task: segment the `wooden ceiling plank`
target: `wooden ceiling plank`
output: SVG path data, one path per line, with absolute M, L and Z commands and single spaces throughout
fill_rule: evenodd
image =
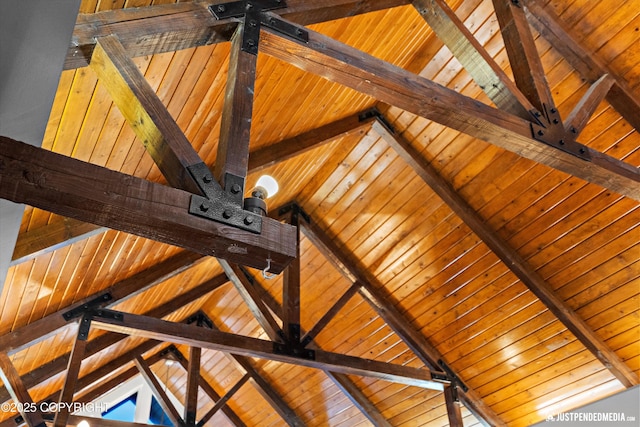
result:
M 273 342 L 214 330 L 205 330 L 194 326 L 175 323 L 139 315 L 102 310 L 103 316 L 93 318 L 92 325 L 99 329 L 190 345 L 245 356 L 263 358 L 280 362 L 320 369 L 326 369 L 341 373 L 365 376 L 429 389 L 442 390 L 443 386 L 439 379 L 434 379 L 430 370 L 419 369 L 341 354 L 316 350 L 314 359 L 306 359 L 279 353 L 274 350 Z M 110 319 L 110 314 L 117 315 L 118 319 Z
M 0 351 L 0 378 L 5 386 L 8 390 L 10 395 L 20 414 L 29 427 L 45 427 L 46 425 L 39 407 L 35 405 L 29 393 L 27 388 L 21 379 L 19 374 L 6 352 Z
M 184 415 L 183 417 L 187 425 L 195 425 L 197 417 L 198 395 L 200 378 L 201 358 L 202 350 L 198 347 L 191 346 L 189 349 L 189 354 L 187 374 L 187 383 L 184 410 Z
M 146 360 L 142 356 L 137 356 L 134 360 L 135 365 L 146 382 L 151 389 L 158 402 L 171 421 L 173 425 L 178 426 L 184 425 L 183 420 L 175 407 L 170 400 L 165 390 L 165 389 L 156 377 Z
M 201 194 L 199 187 L 186 168 L 203 162 L 202 161 L 162 102 L 158 97 L 136 65 L 127 54 L 116 36 L 111 35 L 98 39 L 91 63 L 91 67 L 96 73 L 120 111 L 144 145 L 146 149 L 169 183 L 173 187 L 183 189 L 195 194 Z
M 69 359 L 64 384 L 58 402 L 58 409 L 54 418 L 53 427 L 66 427 L 68 417 L 70 414 L 70 404 L 72 403 L 79 375 L 82 362 L 85 356 L 85 352 L 88 341 L 88 335 L 90 320 L 88 316 L 83 316 L 79 325 L 77 338 L 74 342 Z
M 543 113 L 556 107 L 548 84 L 539 54 L 536 48 L 532 33 L 522 7 L 517 2 L 502 0 L 493 0 L 494 9 L 497 16 L 505 46 L 515 81 L 518 87 L 535 107 L 539 112 Z
M 230 264 L 224 260 L 218 259 L 218 261 L 225 273 L 240 295 L 247 306 L 269 338 L 273 341 L 281 341 L 281 330 L 280 326 L 266 308 L 260 296 L 256 291 L 254 285 L 249 281 L 240 267 Z
M 118 35 L 130 57 L 135 57 L 190 48 L 198 46 L 229 41 L 237 24 L 237 19 L 216 20 L 206 7 L 210 4 L 226 3 L 226 0 L 215 0 L 208 2 L 195 2 L 116 10 L 80 15 L 73 33 L 73 39 L 68 51 L 64 65 L 65 69 L 81 68 L 89 64 L 97 38 L 112 34 Z M 284 16 L 302 25 L 308 25 L 409 4 L 410 0 L 332 0 L 320 2 L 310 2 L 302 0 L 287 0 L 287 7 L 279 11 Z
M 247 372 L 227 393 L 215 403 L 215 404 L 198 422 L 197 426 L 200 427 L 205 425 L 218 411 L 222 409 L 233 396 L 251 377 Z
M 337 375 L 325 370 L 325 373 L 340 389 L 352 402 L 369 420 L 375 427 L 391 427 L 391 423 L 387 419 L 386 420 L 375 406 L 357 386 L 344 375 Z
M 412 147 L 410 143 L 381 123 L 375 123 L 373 127 L 398 153 L 414 170 L 465 223 L 503 262 L 528 288 L 582 343 L 599 360 L 604 364 L 621 383 L 628 387 L 638 384 L 638 379 L 636 375 L 580 317 L 561 299 L 557 295 L 547 282 L 505 241 L 494 232 L 487 227 L 484 221 L 448 183 L 428 163 L 417 150 Z
M 200 373 L 200 378 L 199 385 L 208 396 L 215 402 L 216 402 L 222 398 L 202 375 Z M 237 427 L 246 427 L 246 425 L 234 411 L 228 405 L 224 405 L 221 409 L 233 425 Z M 188 361 L 176 346 L 171 346 L 171 350 L 182 367 L 186 370 L 188 370 Z
M 270 28 L 263 28 L 261 43 L 262 52 L 298 67 L 376 98 L 381 101 L 481 139 L 509 151 L 635 199 L 640 201 L 640 171 L 635 167 L 585 146 L 580 146 L 591 161 L 536 140 L 532 137 L 531 122 L 481 103 L 428 80 L 308 29 L 301 29 L 309 34 L 309 43 L 287 38 Z M 268 14 L 276 20 L 278 15 Z
M 587 124 L 589 120 L 596 110 L 599 105 L 606 97 L 615 82 L 614 78 L 606 74 L 592 84 L 585 94 L 564 121 L 565 131 L 579 135 Z
M 214 255 L 228 260 L 262 269 L 266 259 L 270 258 L 273 273 L 280 273 L 295 255 L 295 228 L 266 217 L 262 221 L 262 232 L 257 234 L 189 214 L 191 193 L 161 185 L 17 142 L 8 138 L 0 137 L 0 163 L 8 165 L 0 173 L 1 186 L 0 196 L 16 202 L 30 204 L 66 216 L 109 227 L 159 241 L 183 247 L 205 255 Z M 92 182 L 92 186 L 86 187 L 85 182 Z
M 388 325 L 427 366 L 438 367 L 438 362 L 442 357 L 437 349 L 428 342 L 422 334 L 418 332 L 390 302 L 388 297 L 379 292 L 380 286 L 375 286 L 363 268 L 358 268 L 352 261 L 353 257 L 340 250 L 333 240 L 328 237 L 314 221 L 302 223 L 302 230 L 306 237 L 326 256 L 335 260 L 337 266 L 341 266 L 346 270 L 343 274 L 347 277 L 354 277 L 359 285 L 359 292 Z M 478 419 L 483 419 L 495 426 L 505 425 L 503 421 L 487 406 L 473 389 L 469 388 L 466 392 L 459 393 L 460 397 L 471 411 L 478 415 Z
M 244 20 L 238 26 L 231 40 L 231 48 L 223 108 L 221 116 L 221 125 L 215 164 L 213 172 L 214 176 L 225 190 L 241 196 L 245 193 L 244 184 L 247 174 L 256 72 L 257 54 L 246 51 L 248 43 L 257 48 L 259 41 L 259 21 L 257 15 L 246 13 Z M 243 188 L 232 190 L 232 184 L 238 185 L 239 180 L 234 179 L 227 183 L 227 173 L 241 178 Z
M 145 315 L 160 318 L 166 316 L 188 304 L 206 295 L 229 281 L 223 273 L 207 281 L 184 293 L 177 296 L 168 302 L 146 312 Z M 54 359 L 48 363 L 37 368 L 22 376 L 23 380 L 28 388 L 35 386 L 51 377 L 61 373 L 66 367 L 70 358 L 70 352 Z M 123 340 L 127 337 L 121 334 L 114 333 L 102 335 L 90 341 L 86 350 L 86 357 L 89 357 Z M 10 397 L 6 390 L 0 389 L 0 402 L 6 402 Z
M 204 258 L 200 255 L 185 251 L 115 284 L 45 317 L 6 334 L 0 336 L 0 347 L 10 354 L 17 352 L 28 346 L 32 345 L 49 337 L 59 329 L 69 324 L 73 319 L 66 320 L 63 314 L 104 297 L 104 301 L 93 307 L 111 307 L 139 294 L 144 291 L 177 275 L 196 264 Z
M 636 112 L 640 111 L 640 102 L 625 80 L 618 76 L 602 61 L 581 45 L 557 16 L 548 10 L 537 0 L 521 0 L 525 7 L 526 16 L 530 23 L 553 47 L 561 53 L 565 60 L 589 82 L 594 83 L 604 75 L 608 74 L 614 78 L 614 83 L 606 98 L 609 103 L 636 129 L 640 129 L 640 115 Z
M 413 5 L 419 13 L 443 42 L 497 107 L 503 110 L 527 120 L 531 119 L 534 106 L 489 54 L 482 45 L 466 27 L 444 0 L 414 0 Z

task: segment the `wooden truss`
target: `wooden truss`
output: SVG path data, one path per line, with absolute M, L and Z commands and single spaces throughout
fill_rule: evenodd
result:
M 259 218 L 260 229 L 253 229 L 256 219 L 241 207 L 246 173 L 295 155 L 341 135 L 373 127 L 428 184 L 597 358 L 627 387 L 639 384 L 636 376 L 512 249 L 500 239 L 444 180 L 435 173 L 409 143 L 397 135 L 380 113 L 368 112 L 249 154 L 249 139 L 255 66 L 255 49 L 387 103 L 640 201 L 640 173 L 637 168 L 580 144 L 577 139 L 599 102 L 606 99 L 638 130 L 640 105 L 624 83 L 582 50 L 536 0 L 494 1 L 496 14 L 506 40 L 516 82 L 511 82 L 442 0 L 413 0 L 413 5 L 456 56 L 497 108 L 490 107 L 310 30 L 303 25 L 411 3 L 389 0 L 311 2 L 290 0 L 280 8 L 268 1 L 240 2 L 243 13 L 226 16 L 223 1 L 199 2 L 106 12 L 80 17 L 66 61 L 66 69 L 91 65 L 173 189 L 0 137 L 0 198 L 29 204 L 75 219 L 63 231 L 49 230 L 45 245 L 36 245 L 25 235 L 17 248 L 17 260 L 105 226 L 183 247 L 198 254 L 183 254 L 60 312 L 0 337 L 0 369 L 5 387 L 0 393 L 0 401 L 32 402 L 27 389 L 62 371 L 68 372 L 64 387 L 49 399 L 70 402 L 90 384 L 107 377 L 102 392 L 140 371 L 176 425 L 199 425 L 221 409 L 236 426 L 244 423 L 225 404 L 246 382 L 254 385 L 289 425 L 305 425 L 261 376 L 246 356 L 264 358 L 323 370 L 376 426 L 389 424 L 345 374 L 361 375 L 443 390 L 451 425 L 462 425 L 458 401 L 491 426 L 503 423 L 444 361 L 438 351 L 403 317 L 353 256 L 340 249 L 294 204 L 283 210 L 291 226 L 267 217 Z M 232 54 L 217 162 L 211 171 L 200 158 L 129 58 L 231 40 Z M 326 352 L 314 345 L 313 339 L 357 292 L 365 299 L 426 366 L 416 369 Z M 300 330 L 300 271 L 297 233 L 303 232 L 350 281 L 353 285 L 309 332 Z M 201 312 L 180 324 L 158 319 L 223 285 L 228 280 L 232 282 L 270 339 L 261 340 L 222 332 Z M 534 46 L 529 23 L 551 41 L 593 86 L 566 119 L 558 115 Z M 198 262 L 206 254 L 218 257 L 225 273 L 145 314 L 115 312 L 109 307 Z M 72 324 L 78 324 L 78 336 L 71 352 L 20 378 L 8 356 Z M 218 395 L 198 372 L 202 348 L 226 352 L 245 375 L 225 396 Z M 178 360 L 188 373 L 187 399 L 183 415 L 173 408 L 148 367 L 167 356 Z M 81 361 L 123 339 L 122 333 L 149 339 L 112 363 L 136 365 L 117 377 L 109 378 L 111 364 L 79 378 Z M 284 305 L 276 304 L 240 264 L 263 269 L 269 259 L 274 272 L 284 271 Z M 208 414 L 195 413 L 198 385 L 217 403 Z M 50 415 L 37 412 L 20 414 L 28 426 L 42 426 Z M 52 421 L 55 426 L 73 425 L 77 418 L 61 410 Z M 190 347 L 188 358 L 162 342 L 182 343 Z M 88 342 L 87 336 L 90 327 L 111 331 Z M 156 353 L 148 358 L 141 356 L 155 348 Z M 242 214 L 241 224 L 229 219 Z M 118 422 L 94 425 L 132 425 Z M 96 398 L 87 392 L 80 399 Z M 42 230 L 33 241 L 42 241 Z M 16 424 L 14 419 L 0 426 Z

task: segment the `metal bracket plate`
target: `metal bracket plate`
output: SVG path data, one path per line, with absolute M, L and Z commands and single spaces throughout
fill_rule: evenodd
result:
M 295 25 L 277 18 L 274 14 L 261 14 L 261 24 L 282 34 L 307 44 L 309 41 L 309 34 L 307 30 L 300 26 Z
M 287 7 L 285 0 L 246 0 L 244 1 L 235 1 L 209 6 L 210 11 L 216 19 L 222 20 L 220 19 L 234 18 L 242 16 L 246 13 L 253 10 L 258 11 L 264 11 Z
M 281 343 L 275 342 L 273 343 L 274 353 L 286 355 L 308 360 L 315 360 L 315 351 L 311 349 L 306 349 L 300 342 L 300 325 L 296 324 L 290 324 L 290 337 L 294 340 L 293 342 Z
M 467 392 L 468 388 L 466 384 L 460 379 L 446 363 L 446 362 L 439 358 L 438 364 L 444 371 L 453 385 L 460 387 L 463 391 Z
M 584 160 L 591 161 L 591 157 L 587 148 L 587 147 L 575 141 L 572 136 L 564 132 L 564 129 L 561 129 L 561 125 L 553 125 L 551 129 L 531 122 L 531 131 L 533 139 L 539 141 L 580 158 Z M 553 128 L 557 126 L 558 130 Z
M 189 213 L 198 216 L 233 226 L 241 229 L 259 234 L 262 229 L 262 216 L 242 208 L 242 203 L 244 179 L 228 174 L 225 179 L 226 186 L 231 191 L 225 192 L 213 177 L 207 166 L 203 162 L 187 168 L 205 195 L 205 197 L 193 194 L 190 201 Z
M 67 321 L 82 316 L 86 312 L 103 306 L 114 298 L 112 296 L 110 293 L 105 293 L 81 305 L 62 314 L 63 318 Z

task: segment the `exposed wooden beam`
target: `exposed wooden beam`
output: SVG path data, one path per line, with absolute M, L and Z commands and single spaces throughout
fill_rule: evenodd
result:
M 498 108 L 527 120 L 532 118 L 533 105 L 489 54 L 444 0 L 414 0 L 413 5 L 437 35 L 445 44 L 474 80 Z
M 226 416 L 235 427 L 246 427 L 246 425 L 232 409 L 228 405 L 224 405 L 221 409 Z M 201 374 L 199 384 L 205 393 L 215 402 L 216 402 L 222 398 Z M 175 355 L 177 360 L 185 370 L 188 370 L 188 361 L 180 351 L 176 347 L 172 347 L 172 351 Z
M 183 418 L 188 426 L 196 423 L 197 416 L 198 398 L 199 384 L 201 376 L 200 374 L 201 360 L 201 348 L 193 346 L 189 348 L 189 354 L 187 374 L 187 385 L 185 395 L 184 415 Z
M 338 270 L 347 278 L 353 277 L 355 282 L 359 287 L 359 292 L 378 314 L 415 354 L 421 360 L 429 367 L 438 367 L 442 357 L 438 350 L 401 314 L 392 302 L 389 296 L 381 291 L 382 286 L 362 267 L 358 263 L 354 256 L 340 249 L 333 239 L 329 238 L 319 225 L 312 221 L 308 222 L 304 221 L 301 228 L 305 236 L 328 258 L 334 259 L 335 265 L 342 269 Z M 468 407 L 481 418 L 495 426 L 502 426 L 506 424 L 487 406 L 473 389 L 469 388 L 466 392 L 460 393 Z
M 230 264 L 224 260 L 218 259 L 220 264 L 230 281 L 234 286 L 247 306 L 267 335 L 273 341 L 281 341 L 281 330 L 280 326 L 266 308 L 260 297 L 257 293 L 254 284 L 250 283 L 245 274 L 240 267 Z
M 223 274 L 206 281 L 190 290 L 176 296 L 172 300 L 145 313 L 148 316 L 161 318 L 202 297 L 228 282 L 228 278 Z M 50 378 L 62 372 L 66 369 L 71 353 L 67 353 L 37 368 L 22 376 L 22 378 L 27 388 L 33 387 Z M 126 338 L 126 335 L 114 333 L 104 334 L 90 341 L 86 350 L 86 357 L 89 357 Z M 0 402 L 6 402 L 10 397 L 6 390 L 0 388 Z
M 273 272 L 279 273 L 295 256 L 295 228 L 266 217 L 262 220 L 262 232 L 257 234 L 189 214 L 191 193 L 134 177 L 24 144 L 4 137 L 0 137 L 0 197 L 21 203 L 25 203 L 66 216 L 132 233 L 144 237 L 185 248 L 204 255 L 212 255 L 232 261 L 262 269 L 270 257 Z M 92 186 L 85 186 L 85 182 L 92 182 Z
M 581 45 L 579 41 L 572 35 L 570 31 L 554 13 L 546 9 L 539 0 L 519 0 L 524 4 L 526 16 L 530 23 L 564 58 L 575 69 L 590 83 L 598 81 L 603 75 L 608 74 L 613 77 L 615 81 L 606 98 L 609 103 L 636 129 L 640 131 L 640 100 L 635 96 L 628 83 L 618 76 L 601 60 Z
M 227 391 L 223 397 L 218 400 L 215 404 L 198 422 L 197 426 L 200 427 L 204 426 L 213 416 L 227 404 L 228 400 L 232 398 L 235 393 L 252 377 L 247 373 L 228 391 Z
M 358 291 L 359 286 L 354 284 L 347 289 L 343 294 L 322 317 L 316 323 L 309 331 L 305 333 L 301 341 L 305 345 L 314 340 L 317 335 L 331 322 L 336 315 L 351 299 Z
M 116 36 L 110 35 L 98 39 L 93 54 L 91 65 L 118 108 L 132 128 L 170 185 L 197 194 L 202 193 L 187 168 L 203 162 L 200 158 L 175 121 L 149 84 L 142 73 L 127 54 Z
M 309 34 L 309 43 L 287 38 L 268 28 L 263 28 L 260 51 L 332 81 L 352 88 L 384 102 L 465 133 L 532 160 L 610 189 L 626 196 L 640 200 L 640 171 L 635 167 L 585 146 L 579 146 L 585 154 L 581 157 L 534 139 L 532 135 L 531 122 L 481 103 L 435 83 L 359 51 L 351 47 L 308 29 L 301 29 Z M 276 15 L 268 14 L 274 19 L 278 19 Z
M 313 358 L 302 358 L 276 352 L 273 347 L 273 342 L 214 330 L 207 330 L 190 325 L 179 324 L 139 315 L 102 310 L 105 315 L 93 319 L 92 326 L 100 329 L 132 335 L 210 349 L 238 355 L 261 358 L 313 368 L 326 369 L 341 373 L 365 376 L 429 389 L 442 390 L 445 379 L 441 377 L 441 373 L 433 373 L 428 370 L 387 363 L 346 355 L 316 350 Z M 118 319 L 109 318 L 117 314 Z
M 223 109 L 221 117 L 221 126 L 214 171 L 214 176 L 225 190 L 239 195 L 241 201 L 244 194 L 244 182 L 247 174 L 256 70 L 257 55 L 246 50 L 246 44 L 251 43 L 257 50 L 259 34 L 259 20 L 257 16 L 247 13 L 235 32 L 231 40 L 231 49 Z M 227 173 L 241 179 L 228 178 L 232 182 L 227 182 Z M 237 188 L 231 191 L 234 184 Z
M 352 402 L 369 420 L 375 427 L 391 427 L 391 423 L 386 419 L 382 415 L 379 411 L 357 386 L 344 375 L 336 375 L 326 370 L 325 373 L 340 389 Z
M 300 247 L 299 242 L 300 238 L 299 223 L 299 209 L 294 206 L 289 213 L 288 223 L 296 228 L 297 253 L 295 258 L 284 271 L 283 280 L 282 327 L 286 342 L 293 346 L 299 346 L 301 337 L 300 312 L 301 308 L 300 304 L 301 274 Z
M 615 82 L 614 78 L 606 74 L 592 84 L 585 94 L 564 121 L 565 131 L 580 134 L 586 125 L 598 106 L 606 97 Z
M 130 57 L 136 57 L 229 41 L 237 25 L 237 19 L 216 20 L 208 10 L 206 6 L 228 2 L 224 0 L 213 0 L 205 2 L 194 2 L 107 11 L 79 16 L 65 62 L 65 68 L 70 69 L 88 66 L 97 38 L 112 34 L 118 35 Z M 307 25 L 409 4 L 411 0 L 328 0 L 320 2 L 311 2 L 304 0 L 288 0 L 286 8 L 278 10 L 281 15 L 302 25 Z
M 59 406 L 54 418 L 53 427 L 65 427 L 70 413 L 70 405 L 73 401 L 77 381 L 79 377 L 80 369 L 83 360 L 85 356 L 85 352 L 88 340 L 88 335 L 90 318 L 85 316 L 79 321 L 78 335 L 74 342 L 66 372 L 64 383 L 58 402 Z
M 9 391 L 11 397 L 28 427 L 45 427 L 46 425 L 39 407 L 35 405 L 29 393 L 27 388 L 22 381 L 10 358 L 4 351 L 0 351 L 0 378 L 5 386 Z
M 317 128 L 253 151 L 249 155 L 249 173 L 255 173 L 261 170 L 304 153 L 308 151 L 322 146 L 337 139 L 357 134 L 363 136 L 365 132 L 369 130 L 374 119 L 373 110 L 367 110 L 360 113 L 345 117 Z
M 158 402 L 171 421 L 174 426 L 180 426 L 184 425 L 183 420 L 175 407 L 171 402 L 164 388 L 152 371 L 148 363 L 140 356 L 135 358 L 134 362 L 140 373 L 145 380 L 147 384 L 151 389 Z
M 487 227 L 484 221 L 451 186 L 448 182 L 441 177 L 409 142 L 380 123 L 376 123 L 372 126 L 380 135 L 414 170 L 465 223 L 502 261 L 529 289 L 582 343 L 596 358 L 602 362 L 621 383 L 628 387 L 638 384 L 638 379 L 636 375 L 600 337 L 575 312 L 566 302 L 559 298 L 551 287 L 508 243 L 492 230 Z
M 515 81 L 518 87 L 535 107 L 541 113 L 556 107 L 550 89 L 546 80 L 545 74 L 539 54 L 536 48 L 533 36 L 523 10 L 519 3 L 508 0 L 493 0 L 494 9 L 497 16 L 505 46 Z
M 87 304 L 92 304 L 93 308 L 106 307 L 111 307 L 139 294 L 144 291 L 175 276 L 192 267 L 204 259 L 201 255 L 185 251 L 172 257 L 115 284 L 107 288 L 29 324 L 0 336 L 0 347 L 10 354 L 16 353 L 26 347 L 48 338 L 61 328 L 66 326 L 75 319 L 67 319 L 64 315 Z
M 462 418 L 460 404 L 456 401 L 456 397 L 455 395 L 457 392 L 454 386 L 445 387 L 444 393 L 445 403 L 450 427 L 463 427 L 464 423 Z

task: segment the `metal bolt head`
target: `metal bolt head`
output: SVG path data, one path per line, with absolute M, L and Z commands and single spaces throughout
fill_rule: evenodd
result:
M 241 190 L 241 186 L 238 184 L 233 184 L 231 188 L 231 192 L 234 194 L 238 194 Z
M 203 212 L 207 212 L 209 209 L 209 208 L 208 204 L 204 203 L 203 202 L 200 206 L 200 210 Z
M 254 223 L 254 218 L 252 216 L 248 216 L 244 218 L 244 222 L 246 225 L 250 225 Z
M 212 176 L 210 175 L 206 175 L 202 177 L 203 181 L 203 182 L 208 183 L 212 182 Z
M 564 145 L 565 143 L 564 139 L 560 139 L 559 142 L 560 145 Z
M 223 212 L 223 218 L 227 219 L 231 218 L 232 214 L 233 213 L 229 210 L 225 209 Z
M 537 133 L 538 136 L 543 136 L 544 134 L 545 133 L 541 130 L 540 129 Z
M 217 6 L 216 10 L 221 13 L 226 11 L 226 9 L 225 5 L 221 5 L 223 4 Z

